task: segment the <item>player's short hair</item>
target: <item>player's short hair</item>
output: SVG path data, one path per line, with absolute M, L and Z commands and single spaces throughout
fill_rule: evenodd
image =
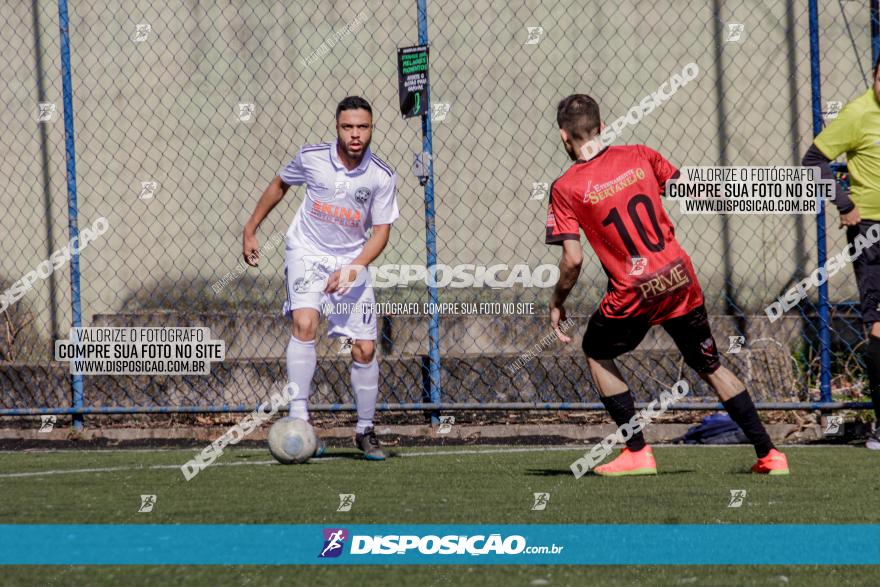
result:
M 874 68 L 874 77 L 876 78 L 878 74 L 878 69 L 880 69 L 880 54 L 878 54 L 878 58 L 875 63 Z
M 583 94 L 572 94 L 560 101 L 557 111 L 557 121 L 560 128 L 565 130 L 575 140 L 582 142 L 600 130 L 600 115 L 598 103 L 590 96 Z
M 367 111 L 372 118 L 372 109 L 368 101 L 359 96 L 349 96 L 340 101 L 336 110 L 336 119 L 338 120 L 339 116 L 342 111 L 348 110 L 363 109 Z

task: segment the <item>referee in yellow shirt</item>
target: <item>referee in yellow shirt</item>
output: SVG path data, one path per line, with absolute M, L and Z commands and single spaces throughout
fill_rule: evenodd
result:
M 851 189 L 849 193 L 836 188 L 835 204 L 840 213 L 841 225 L 846 227 L 848 242 L 852 244 L 858 234 L 864 235 L 873 224 L 880 223 L 880 59 L 874 69 L 873 87 L 847 104 L 816 138 L 802 160 L 802 165 L 821 167 L 823 180 L 834 178 L 829 163 L 846 152 Z M 880 422 L 880 247 L 875 245 L 866 249 L 853 262 L 860 296 L 861 316 L 869 331 L 867 350 L 865 360 L 870 392 L 877 421 Z M 880 451 L 880 424 L 876 424 L 875 429 L 865 445 L 870 449 Z

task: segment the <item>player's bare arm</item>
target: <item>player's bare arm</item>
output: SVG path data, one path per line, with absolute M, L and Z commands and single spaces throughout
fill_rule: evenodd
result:
M 373 225 L 371 236 L 365 244 L 363 250 L 351 263 L 332 273 L 328 278 L 327 285 L 324 291 L 328 293 L 345 293 L 356 282 L 358 275 L 380 255 L 389 241 L 391 224 Z
M 258 201 L 254 211 L 244 227 L 243 234 L 243 254 L 245 262 L 252 266 L 258 266 L 259 260 L 259 246 L 256 231 L 266 217 L 283 198 L 290 186 L 286 185 L 277 175 L 266 189 Z
M 563 249 L 559 265 L 560 275 L 550 300 L 550 316 L 551 326 L 561 342 L 568 344 L 572 339 L 561 331 L 559 325 L 566 320 L 566 315 L 564 303 L 577 281 L 580 274 L 583 258 L 583 252 L 579 241 L 573 240 L 567 240 L 562 243 Z

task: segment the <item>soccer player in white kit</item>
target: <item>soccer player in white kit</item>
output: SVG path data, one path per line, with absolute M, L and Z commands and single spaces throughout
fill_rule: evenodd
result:
M 320 314 L 328 316 L 329 336 L 352 338 L 351 383 L 356 401 L 358 417 L 355 442 L 369 460 L 385 460 L 385 455 L 374 432 L 373 419 L 378 392 L 379 369 L 375 354 L 377 320 L 374 311 L 375 299 L 367 266 L 377 258 L 388 242 L 391 225 L 399 215 L 395 192 L 396 175 L 387 164 L 371 153 L 372 111 L 370 104 L 362 97 L 350 96 L 339 102 L 336 112 L 337 141 L 306 146 L 282 169 L 262 195 L 244 229 L 243 251 L 246 262 L 255 266 L 260 261 L 256 229 L 292 185 L 306 185 L 305 196 L 286 234 L 285 259 L 286 299 L 283 312 L 292 319 L 292 335 L 287 344 L 286 358 L 288 382 L 298 387 L 290 406 L 290 416 L 308 420 L 308 399 L 317 362 L 315 340 Z

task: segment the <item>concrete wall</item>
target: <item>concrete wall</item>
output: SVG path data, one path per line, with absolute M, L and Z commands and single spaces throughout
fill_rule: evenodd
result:
M 396 48 L 418 41 L 413 3 L 381 2 L 107 2 L 92 0 L 70 4 L 80 226 L 106 216 L 112 229 L 82 254 L 84 317 L 145 306 L 178 309 L 214 295 L 209 285 L 234 268 L 240 256 L 240 230 L 261 191 L 301 144 L 332 139 L 334 104 L 347 94 L 362 94 L 372 102 L 376 113 L 373 149 L 398 172 L 401 219 L 396 225 L 385 262 L 424 262 L 424 194 L 409 169 L 422 140 L 418 121 L 401 119 L 397 111 Z M 700 76 L 618 141 L 648 143 L 679 165 L 793 165 L 811 140 L 808 27 L 805 2 L 709 2 L 661 1 L 459 2 L 436 0 L 429 4 L 433 101 L 452 105 L 446 120 L 434 124 L 438 249 L 441 263 L 555 263 L 557 251 L 543 245 L 546 201 L 529 200 L 532 182 L 550 182 L 569 166 L 554 121 L 557 100 L 572 92 L 588 92 L 600 100 L 607 120 L 616 118 L 692 60 L 700 66 Z M 26 3 L 3 0 L 0 30 L 0 174 L 2 203 L 0 277 L 14 282 L 68 240 L 62 121 L 37 125 L 36 101 L 62 102 L 55 2 Z M 679 237 L 693 257 L 712 311 L 723 312 L 728 293 L 739 307 L 756 312 L 779 293 L 798 270 L 815 268 L 815 222 L 811 217 L 738 216 L 728 218 L 682 217 L 668 204 Z M 836 3 L 822 11 L 824 99 L 848 101 L 865 87 Z M 222 303 L 229 306 L 256 300 L 279 307 L 283 257 L 278 249 L 221 294 Z M 41 282 L 26 298 L 42 337 L 70 323 L 68 273 L 60 271 L 55 282 Z M 263 226 L 262 239 L 287 228 L 303 192 L 294 188 Z M 598 263 L 590 255 L 580 285 L 583 305 L 595 303 L 606 284 Z M 869 52 L 867 7 L 845 5 L 865 68 Z M 310 64 L 302 61 L 360 13 L 366 21 Z M 855 296 L 849 269 L 831 281 L 835 300 Z M 723 21 L 745 24 L 745 36 L 740 43 L 722 43 Z M 246 124 L 236 119 L 238 102 L 255 103 L 255 121 Z M 142 180 L 159 182 L 154 199 L 138 200 Z M 524 45 L 529 26 L 543 26 L 545 35 L 537 45 Z M 844 246 L 832 212 L 829 251 Z M 138 22 L 153 27 L 145 42 L 132 41 Z M 548 291 L 522 294 L 545 303 Z

